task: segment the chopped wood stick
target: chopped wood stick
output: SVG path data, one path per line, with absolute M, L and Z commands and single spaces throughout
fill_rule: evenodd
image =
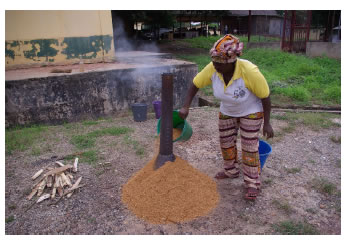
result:
M 70 164 L 68 164 L 62 167 L 56 168 L 50 171 L 45 174 L 46 176 L 56 174 L 61 174 L 59 173 L 63 172 L 68 169 L 74 167 Z
M 82 179 L 82 177 L 80 177 L 74 184 L 72 187 L 66 190 L 65 189 L 65 193 L 69 194 L 67 196 L 68 198 L 72 195 L 74 190 L 77 188 L 78 188 L 78 186 Z
M 53 176 L 55 177 L 54 187 L 56 187 L 56 188 L 60 186 L 59 179 L 58 180 L 59 176 L 57 175 Z
M 64 195 L 67 195 L 67 198 L 71 197 L 72 193 L 73 195 L 74 190 L 75 190 L 84 186 L 85 185 L 78 185 L 76 186 L 66 190 L 65 191 Z
M 48 188 L 52 187 L 53 180 L 53 176 L 51 175 L 50 174 L 47 178 L 47 187 L 50 187 Z
M 61 176 L 58 176 L 58 187 L 61 187 L 63 189 L 65 185 L 67 185 L 63 180 Z
M 66 190 L 65 189 L 64 195 L 66 195 L 75 190 L 84 186 L 86 185 L 84 184 L 82 185 L 78 185 L 74 187 L 70 188 Z
M 62 162 L 58 161 L 54 162 L 61 167 L 65 166 Z
M 70 189 L 72 189 L 78 186 L 82 179 L 82 177 L 79 177 L 77 180 Z
M 73 180 L 73 175 L 69 173 L 67 174 L 66 175 L 71 179 L 69 180 Z
M 37 192 L 38 197 L 40 197 L 44 190 L 47 182 L 47 178 L 45 178 L 40 184 L 38 188 L 38 194 Z
M 32 180 L 34 180 L 41 175 L 41 173 L 45 170 L 41 169 L 35 173 L 32 177 Z
M 66 183 L 64 184 L 66 184 L 70 187 L 72 187 L 72 184 L 70 180 L 65 174 L 63 171 L 60 175 L 62 180 L 64 180 L 62 181 Z
M 49 198 L 50 196 L 50 194 L 44 194 L 44 195 L 40 197 L 37 201 L 37 203 L 38 203 L 44 200 Z
M 46 173 L 40 178 L 38 182 L 33 185 L 32 189 L 36 187 L 36 186 L 42 182 L 42 180 L 46 178 L 47 176 L 56 174 L 64 171 L 70 168 L 72 168 L 72 165 L 69 164 L 59 168 L 54 169 L 52 168 L 46 167 L 46 169 L 51 169 L 50 171 Z
M 63 196 L 63 186 L 64 188 L 63 184 L 62 179 L 60 176 L 56 175 L 57 177 L 56 181 L 57 187 L 57 191 L 59 195 L 59 196 Z
M 39 186 L 38 184 L 37 187 L 35 187 L 27 198 L 29 200 L 37 193 Z
M 108 165 L 112 163 L 110 162 L 106 162 L 102 163 L 99 163 L 99 165 Z
M 61 196 L 60 197 L 56 202 L 48 204 L 50 205 L 48 206 L 52 205 L 56 205 L 63 197 L 71 192 L 72 191 L 67 191 Z M 75 187 L 76 188 L 71 190 L 73 191 L 74 190 L 82 187 L 85 186 L 84 183 L 83 185 L 79 185 Z
M 73 172 L 77 172 L 78 170 L 78 160 L 80 159 L 76 158 L 75 159 L 73 167 Z
M 32 187 L 32 189 L 34 189 L 38 187 L 46 177 L 45 175 L 41 177 L 38 182 L 35 183 Z
M 39 184 L 41 183 L 44 178 L 47 178 L 45 177 L 51 174 L 46 174 L 48 173 L 45 174 L 40 178 L 38 182 L 33 185 L 32 188 L 33 189 Z M 46 169 L 50 171 L 54 169 L 52 167 L 48 167 L 52 164 L 50 164 L 48 165 L 42 169 Z
M 56 192 L 57 188 L 55 185 L 52 190 L 51 199 L 52 199 L 56 196 Z
M 61 186 L 57 188 L 57 190 L 59 194 L 60 197 L 62 197 L 64 193 L 63 188 Z

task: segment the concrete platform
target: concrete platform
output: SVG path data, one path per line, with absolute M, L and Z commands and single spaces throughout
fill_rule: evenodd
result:
M 161 99 L 161 74 L 171 72 L 174 76 L 174 109 L 181 108 L 189 85 L 197 73 L 197 65 L 193 63 L 174 59 L 163 58 L 161 54 L 147 54 L 138 52 L 126 55 L 117 62 L 105 63 L 83 64 L 84 72 L 80 71 L 80 65 L 53 66 L 11 70 L 6 71 L 5 76 L 6 126 L 23 125 L 43 123 L 51 124 L 97 118 L 112 115 L 125 110 L 129 110 L 131 105 L 136 102 L 148 103 L 148 111 L 153 111 L 152 100 Z M 66 71 L 70 69 L 71 73 L 53 73 L 53 71 Z M 194 107 L 198 104 L 196 99 L 194 103 Z

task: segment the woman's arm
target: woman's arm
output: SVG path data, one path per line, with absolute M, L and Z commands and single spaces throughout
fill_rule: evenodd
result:
M 271 104 L 271 103 L 270 96 L 269 96 L 266 98 L 261 99 L 264 113 L 264 119 L 263 132 L 263 136 L 266 136 L 268 140 L 268 138 L 273 138 L 274 134 L 273 128 L 272 127 L 270 123 Z
M 199 88 L 198 88 L 193 84 L 195 83 L 191 83 L 191 85 L 187 93 L 187 95 L 183 106 L 179 111 L 179 116 L 184 119 L 186 119 L 189 113 L 189 108 L 193 99 L 197 92 L 198 92 Z

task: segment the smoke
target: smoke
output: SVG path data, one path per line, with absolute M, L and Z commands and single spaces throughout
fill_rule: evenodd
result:
M 116 53 L 118 52 L 129 51 L 133 51 L 134 49 L 134 47 L 131 40 L 128 40 L 127 35 L 124 29 L 124 24 L 123 20 L 117 17 L 113 19 L 114 24 L 114 33 L 115 49 Z
M 140 51 L 144 51 L 148 52 L 159 53 L 159 49 L 155 43 L 149 40 L 146 40 L 138 39 L 135 32 L 133 37 L 128 37 L 128 34 L 126 33 L 124 23 L 122 19 L 118 17 L 114 17 L 113 21 L 114 29 L 114 36 L 115 46 L 116 56 L 118 56 L 120 52 Z
M 135 33 L 133 37 L 125 31 L 124 23 L 122 19 L 115 16 L 113 17 L 114 35 L 116 58 L 117 62 L 129 64 L 133 65 L 133 67 L 129 68 L 125 71 L 119 71 L 114 73 L 116 78 L 125 84 L 131 84 L 133 90 L 128 93 L 129 98 L 134 100 L 127 103 L 140 102 L 146 103 L 150 106 L 152 106 L 152 101 L 157 100 L 161 100 L 161 92 L 162 84 L 161 77 L 163 73 L 174 73 L 176 68 L 171 64 L 169 64 L 170 59 L 165 59 L 165 57 L 160 51 L 157 45 L 154 41 L 138 39 Z

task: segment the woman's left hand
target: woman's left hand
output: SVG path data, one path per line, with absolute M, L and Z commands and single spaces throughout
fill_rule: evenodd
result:
M 274 132 L 272 126 L 271 127 L 270 123 L 264 123 L 263 130 L 263 136 L 266 136 L 267 139 L 275 137 L 274 136 Z

